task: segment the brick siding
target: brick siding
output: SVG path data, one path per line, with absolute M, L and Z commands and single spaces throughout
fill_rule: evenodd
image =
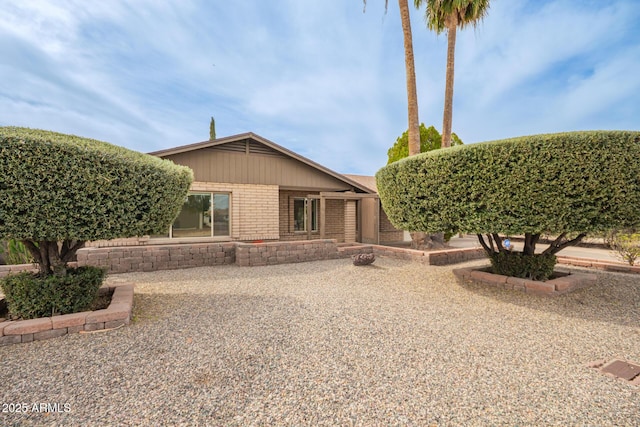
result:
M 381 207 L 380 212 L 380 222 L 379 229 L 380 243 L 396 243 L 404 241 L 404 231 L 396 228 L 391 223 L 383 209 Z
M 296 191 L 291 191 L 283 190 L 279 192 L 279 226 L 280 240 L 292 241 L 307 240 L 308 236 L 307 232 L 294 232 L 294 215 L 293 198 L 304 198 L 310 194 L 318 195 L 318 192 Z M 340 200 L 325 200 L 326 205 L 325 212 L 326 219 L 325 226 L 325 239 L 334 239 L 338 242 L 344 242 L 344 201 Z M 319 230 L 311 232 L 311 239 L 320 239 L 320 235 Z M 318 221 L 320 221 L 320 205 L 318 208 Z
M 191 187 L 190 192 L 207 192 L 230 193 L 231 228 L 229 240 L 241 240 L 245 241 L 264 240 L 279 240 L 279 212 L 278 197 L 279 187 L 274 185 L 237 184 L 194 182 Z M 138 238 L 118 239 L 103 241 L 88 242 L 86 247 L 112 247 L 162 244 L 176 242 L 180 240 L 164 238 L 150 238 L 146 236 Z M 206 238 L 197 238 L 201 241 L 206 241 Z
M 357 232 L 356 201 L 354 200 L 345 200 L 344 215 L 344 242 L 356 242 L 357 238 L 356 236 Z

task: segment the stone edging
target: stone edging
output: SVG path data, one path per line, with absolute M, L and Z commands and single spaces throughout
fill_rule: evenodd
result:
M 609 262 L 592 258 L 585 258 L 568 256 L 558 255 L 557 258 L 557 262 L 561 264 L 593 268 L 606 271 L 640 274 L 640 265 L 635 265 L 633 266 L 626 264 L 614 262 Z
M 573 272 L 569 275 L 546 281 L 545 282 L 494 274 L 480 270 L 486 267 L 471 267 L 454 269 L 453 272 L 460 284 L 471 282 L 480 283 L 502 289 L 516 290 L 527 293 L 549 296 L 554 296 L 564 294 L 583 287 L 589 286 L 595 283 L 597 276 L 591 273 Z
M 57 337 L 72 333 L 77 333 L 83 331 L 92 331 L 119 327 L 130 323 L 132 314 L 134 289 L 132 284 L 124 284 L 113 287 L 101 287 L 101 292 L 109 292 L 113 290 L 111 302 L 108 308 L 104 309 L 35 319 L 14 321 L 7 321 L 0 323 L 0 346 L 4 345 L 29 342 Z
M 424 251 L 405 248 L 401 248 L 378 245 L 370 245 L 373 249 L 373 253 L 377 256 L 386 256 L 399 259 L 405 259 L 429 265 L 441 266 L 459 263 L 473 260 L 486 258 L 486 252 L 481 248 L 450 248 L 432 251 Z

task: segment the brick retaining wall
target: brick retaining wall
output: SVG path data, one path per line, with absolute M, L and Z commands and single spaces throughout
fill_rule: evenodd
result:
M 379 245 L 371 245 L 373 248 L 373 253 L 377 255 L 423 263 L 429 265 L 439 265 L 439 266 L 459 263 L 471 260 L 486 258 L 486 254 L 482 248 L 464 248 L 446 249 L 428 252 L 404 248 L 391 247 Z
M 406 260 L 429 265 L 448 265 L 487 257 L 481 248 L 448 249 L 428 252 L 403 248 L 355 243 L 347 245 L 338 243 L 335 239 L 255 243 L 229 242 L 114 247 L 84 248 L 78 251 L 78 265 L 93 265 L 107 268 L 109 273 L 120 273 L 235 264 L 239 266 L 249 266 L 270 265 L 342 258 L 349 258 L 353 255 L 361 253 L 373 253 L 377 256 Z M 640 273 L 640 266 L 633 267 L 620 263 L 609 263 L 593 260 L 558 256 L 559 263 L 630 273 Z M 27 271 L 38 271 L 32 264 L 0 266 L 0 278 L 12 272 Z
M 33 264 L 17 264 L 15 265 L 0 265 L 0 278 L 6 277 L 8 275 L 12 273 L 17 273 L 25 271 L 33 272 L 34 273 L 38 272 L 38 268 Z
M 556 296 L 568 293 L 580 288 L 593 285 L 596 282 L 597 276 L 591 273 L 575 272 L 545 281 L 536 281 L 522 278 L 512 277 L 490 273 L 481 267 L 455 268 L 453 272 L 460 284 L 464 284 L 468 282 L 479 283 L 493 287 L 546 296 Z
M 303 241 L 281 242 L 259 243 L 255 244 L 247 243 L 236 243 L 236 264 L 240 266 L 252 266 L 271 265 L 333 259 L 339 258 L 338 246 L 335 239 L 322 239 L 320 240 L 309 240 Z
M 89 265 L 107 268 L 109 273 L 121 273 L 139 271 L 151 271 L 231 264 L 235 263 L 235 243 L 227 242 L 223 243 L 208 243 L 142 246 L 136 247 L 120 247 L 86 248 L 79 250 L 77 254 L 78 266 Z

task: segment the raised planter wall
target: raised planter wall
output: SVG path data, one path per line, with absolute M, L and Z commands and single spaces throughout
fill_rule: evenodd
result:
M 31 264 L 17 264 L 15 265 L 0 265 L 0 278 L 5 277 L 12 273 L 17 273 L 27 271 L 36 273 L 38 269 L 35 265 Z
M 596 282 L 597 276 L 591 273 L 573 272 L 571 274 L 545 281 L 536 281 L 522 278 L 512 277 L 490 273 L 478 267 L 462 268 L 454 269 L 453 273 L 461 284 L 469 282 L 479 283 L 501 289 L 505 289 L 519 291 L 527 293 L 548 296 L 554 296 L 564 294 L 580 288 L 592 285 Z
M 437 266 L 448 265 L 478 259 L 486 258 L 486 254 L 482 248 L 464 248 L 446 249 L 428 252 L 404 248 L 400 248 L 377 245 L 371 245 L 373 248 L 373 253 L 377 255 L 423 263 L 429 265 L 439 265 Z
M 252 266 L 271 265 L 341 258 L 335 238 L 322 240 L 314 240 L 287 242 L 251 243 L 236 243 L 235 254 L 236 264 L 240 266 Z
M 242 267 L 272 265 L 342 258 L 347 258 L 360 253 L 373 253 L 380 256 L 413 261 L 431 265 L 446 265 L 484 257 L 484 251 L 474 248 L 456 249 L 428 252 L 408 249 L 356 243 L 349 246 L 339 245 L 335 239 L 255 243 L 230 242 L 218 243 L 184 244 L 131 247 L 84 248 L 78 252 L 78 265 L 93 265 L 107 268 L 110 273 L 121 273 L 139 271 L 149 271 L 207 266 L 235 264 Z
M 84 248 L 78 251 L 77 256 L 78 266 L 90 265 L 106 268 L 109 273 L 122 273 L 140 271 L 152 271 L 196 267 L 222 265 L 235 263 L 235 243 L 226 242 L 224 243 L 209 243 L 122 247 Z
M 640 274 L 640 265 L 636 265 L 632 266 L 625 263 L 619 263 L 607 262 L 602 260 L 587 258 L 582 258 L 558 255 L 557 258 L 559 264 L 571 265 L 576 266 L 594 268 L 600 270 L 615 272 L 633 273 Z
M 102 286 L 100 292 L 113 292 L 111 302 L 108 308 L 94 311 L 89 311 L 28 320 L 8 321 L 0 322 L 0 346 L 12 344 L 23 343 L 63 336 L 67 334 L 115 328 L 130 323 L 132 313 L 134 289 L 132 284 L 124 284 L 111 288 Z
M 449 265 L 487 257 L 481 248 L 458 248 L 427 252 L 416 250 L 378 245 L 353 243 L 349 245 L 338 244 L 334 238 L 325 240 L 287 241 L 256 243 L 230 242 L 112 247 L 84 248 L 78 251 L 78 266 L 89 265 L 104 267 L 111 273 L 120 273 L 235 264 L 239 266 L 260 266 L 343 258 L 362 253 L 373 253 L 377 256 L 406 260 L 427 265 Z M 626 273 L 640 273 L 640 266 L 630 266 L 622 263 L 604 262 L 599 260 L 558 256 L 558 263 Z M 0 278 L 12 273 L 23 271 L 38 271 L 32 264 L 0 266 Z

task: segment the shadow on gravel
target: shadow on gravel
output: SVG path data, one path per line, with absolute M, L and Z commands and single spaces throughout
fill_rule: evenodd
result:
M 603 322 L 635 327 L 640 327 L 640 276 L 631 274 L 572 269 L 570 271 L 581 271 L 598 274 L 598 279 L 595 285 L 563 295 L 552 297 L 540 296 L 508 290 L 494 288 L 473 283 L 465 284 L 461 286 L 470 292 L 506 303 L 528 308 L 552 313 L 561 316 L 583 319 L 583 320 Z

